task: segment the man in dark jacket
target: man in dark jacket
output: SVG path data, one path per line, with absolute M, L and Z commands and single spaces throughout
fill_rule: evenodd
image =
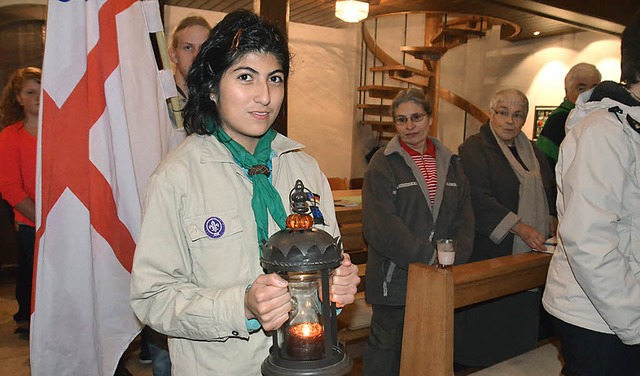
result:
M 432 121 L 431 108 L 422 92 L 416 88 L 400 92 L 392 104 L 393 117 L 398 133 L 385 148 L 378 150 L 372 159 L 365 174 L 363 190 L 363 232 L 369 247 L 366 277 L 366 301 L 372 305 L 373 311 L 370 334 L 365 350 L 363 375 L 397 375 L 399 371 L 408 271 L 409 264 L 416 262 L 434 264 L 436 259 L 435 244 L 438 239 L 450 238 L 457 241 L 456 264 L 467 262 L 472 250 L 474 221 L 470 198 L 469 186 L 458 157 L 454 155 L 437 140 L 427 136 Z

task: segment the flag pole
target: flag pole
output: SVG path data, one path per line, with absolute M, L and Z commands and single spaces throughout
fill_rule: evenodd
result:
M 163 67 L 164 68 L 170 68 L 170 60 L 168 54 L 168 48 L 164 32 L 163 30 L 154 33 L 158 45 L 159 53 Z M 176 128 L 181 129 L 183 128 L 183 122 L 182 109 L 180 106 L 178 95 L 173 97 L 169 98 L 170 104 L 170 111 L 172 111 L 174 115 Z

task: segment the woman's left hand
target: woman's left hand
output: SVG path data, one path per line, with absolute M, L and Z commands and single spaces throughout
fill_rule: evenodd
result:
M 358 274 L 358 267 L 351 262 L 349 254 L 344 253 L 344 258 L 340 266 L 334 271 L 330 285 L 330 293 L 331 301 L 335 302 L 338 308 L 354 302 L 354 297 L 357 291 L 357 286 L 360 281 Z

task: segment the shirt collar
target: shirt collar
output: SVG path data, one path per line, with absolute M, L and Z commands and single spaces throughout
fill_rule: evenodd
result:
M 399 139 L 400 144 L 405 151 L 411 156 L 420 156 L 424 155 L 433 157 L 434 159 L 436 156 L 436 151 L 434 143 L 428 138 L 426 140 L 426 149 L 424 153 L 425 154 L 422 154 L 416 151 L 405 144 L 402 140 L 403 139 Z

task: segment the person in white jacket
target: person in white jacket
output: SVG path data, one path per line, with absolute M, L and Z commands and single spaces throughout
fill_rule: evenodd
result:
M 214 28 L 191 66 L 187 80 L 189 99 L 185 108 L 185 128 L 189 136 L 157 169 L 148 184 L 144 216 L 133 263 L 131 289 L 131 305 L 140 320 L 155 330 L 168 335 L 173 375 L 260 375 L 260 367 L 273 340 L 266 333 L 277 329 L 289 318 L 291 299 L 286 280 L 274 273 L 264 274 L 260 262 L 260 244 L 283 227 L 289 207 L 289 193 L 299 178 L 311 192 L 319 195 L 322 218 L 317 225 L 335 237 L 339 236 L 329 183 L 313 158 L 301 151 L 302 146 L 270 129 L 283 102 L 289 70 L 289 52 L 285 36 L 275 27 L 248 10 L 231 12 Z M 356 267 L 346 253 L 341 265 L 332 273 L 329 298 L 339 307 L 353 302 L 359 280 Z
M 558 188 L 557 204 L 559 224 L 558 233 L 558 246 L 550 265 L 543 300 L 544 307 L 554 318 L 554 326 L 561 343 L 564 362 L 563 372 L 564 376 L 585 375 L 640 375 L 640 13 L 625 30 L 622 37 L 622 68 L 621 85 L 607 80 L 581 95 L 567 122 L 567 135 L 561 146 L 556 172 Z

